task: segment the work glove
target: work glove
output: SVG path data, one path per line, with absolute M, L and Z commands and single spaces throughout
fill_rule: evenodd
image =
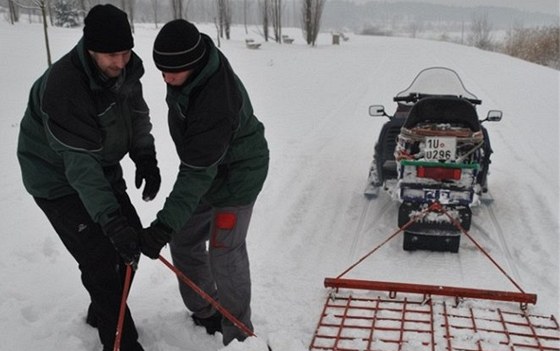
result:
M 160 252 L 163 247 L 171 240 L 173 230 L 161 223 L 156 221 L 149 227 L 142 230 L 139 235 L 140 239 L 140 249 L 142 253 L 150 258 L 155 259 L 159 258 Z
M 145 181 L 142 197 L 144 201 L 149 201 L 155 198 L 160 188 L 161 180 L 160 171 L 157 165 L 157 160 L 153 157 L 144 157 L 136 162 L 136 168 L 135 185 L 138 190 L 141 186 L 143 181 Z
M 131 265 L 133 269 L 137 268 L 140 255 L 139 243 L 139 239 L 137 230 L 130 226 L 124 216 L 117 216 L 104 226 L 103 229 L 106 235 L 110 240 L 114 247 L 125 263 Z

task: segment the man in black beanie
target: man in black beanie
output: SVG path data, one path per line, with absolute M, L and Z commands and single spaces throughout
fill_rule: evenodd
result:
M 253 207 L 267 175 L 269 160 L 269 152 L 262 123 L 255 117 L 248 94 L 226 58 L 214 45 L 210 37 L 200 33 L 194 25 L 184 20 L 174 20 L 163 26 L 154 43 L 153 58 L 167 85 L 168 122 L 171 135 L 181 162 L 174 186 L 156 220 L 140 234 L 141 250 L 147 256 L 155 259 L 164 245 L 169 242 L 174 265 L 252 331 L 250 302 L 251 298 L 251 284 L 246 239 Z M 208 334 L 222 332 L 224 345 L 229 344 L 233 339 L 244 340 L 247 336 L 190 288 L 180 283 L 180 292 L 195 324 L 205 327 Z
M 138 189 L 144 183 L 142 198 L 147 201 L 155 197 L 160 187 L 160 175 L 157 162 L 148 109 L 143 97 L 140 79 L 144 72 L 143 63 L 132 50 L 133 40 L 126 13 L 111 5 L 97 5 L 86 15 L 83 37 L 72 50 L 49 68 L 33 85 L 27 109 L 21 122 L 17 153 L 25 187 L 45 214 L 65 246 L 77 262 L 81 273 L 81 280 L 91 299 L 86 321 L 97 328 L 104 351 L 113 350 L 126 267 L 136 268 L 140 255 L 138 234 L 142 227 L 139 217 L 127 194 L 120 161 L 127 153 L 137 166 L 135 184 Z M 129 310 L 126 308 L 120 351 L 142 351 L 137 332 Z

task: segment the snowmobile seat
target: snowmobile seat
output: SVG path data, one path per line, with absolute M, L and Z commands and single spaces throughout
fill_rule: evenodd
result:
M 413 106 L 403 126 L 404 128 L 411 129 L 420 123 L 426 122 L 433 123 L 448 123 L 462 125 L 474 132 L 479 132 L 481 128 L 475 108 L 469 101 L 455 96 L 438 96 L 434 97 L 427 97 L 420 100 Z

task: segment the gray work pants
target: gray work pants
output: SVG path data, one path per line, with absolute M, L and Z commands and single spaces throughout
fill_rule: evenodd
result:
M 250 305 L 251 293 L 250 270 L 246 244 L 246 238 L 254 203 L 245 206 L 216 208 L 205 204 L 200 204 L 185 226 L 175 235 L 170 243 L 170 248 L 174 265 L 205 292 L 216 300 L 236 318 L 252 330 Z M 182 298 L 187 308 L 197 317 L 204 318 L 211 316 L 215 311 L 213 307 L 183 282 L 179 280 L 179 287 Z M 224 318 L 222 322 L 224 346 L 228 344 L 234 339 L 244 340 L 247 336 L 228 320 Z

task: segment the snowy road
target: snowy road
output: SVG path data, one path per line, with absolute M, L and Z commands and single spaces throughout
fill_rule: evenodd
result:
M 264 122 L 271 152 L 270 175 L 255 208 L 248 241 L 253 277 L 253 321 L 256 335 L 269 340 L 275 350 L 298 351 L 307 350 L 328 291 L 323 286 L 324 277 L 335 277 L 396 231 L 398 204 L 383 192 L 373 201 L 362 196 L 374 144 L 384 119 L 369 118 L 367 111 L 370 104 L 382 104 L 392 114 L 394 94 L 405 88 L 422 68 L 439 65 L 457 70 L 467 88 L 484 101 L 477 112 L 484 117 L 489 109 L 503 109 L 503 121 L 488 125 L 494 151 L 489 182 L 493 203 L 474 208 L 472 235 L 526 291 L 538 294 L 538 303 L 530 309 L 540 314 L 560 314 L 559 259 L 559 72 L 498 54 L 450 43 L 414 39 L 353 36 L 338 46 L 330 45 L 330 35 L 323 34 L 316 49 L 305 46 L 297 29 L 285 32 L 296 40 L 291 46 L 265 42 L 259 50 L 246 50 L 242 28 L 234 28 L 231 41 L 222 41 L 222 48 L 250 92 L 256 115 Z M 21 48 L 43 48 L 41 26 L 21 24 L 15 26 L 0 24 L 2 55 L 0 96 L 10 96 L 2 111 L 1 158 L 3 243 L 0 247 L 0 280 L 10 284 L 0 284 L 0 315 L 9 317 L 0 320 L 0 350 L 99 350 L 96 332 L 83 323 L 88 299 L 79 282 L 78 269 L 30 197 L 24 192 L 15 155 L 19 122 L 27 101 L 28 89 L 44 68 L 43 53 L 30 55 Z M 458 254 L 403 251 L 400 236 L 390 241 L 351 272 L 352 276 L 375 280 L 512 290 L 511 283 L 464 237 Z M 161 264 L 143 258 L 128 300 L 140 331 L 140 339 L 146 349 L 158 351 L 205 351 L 222 349 L 221 342 L 193 326 L 181 304 L 175 279 Z M 164 85 L 151 60 L 151 46 L 157 32 L 152 26 L 136 26 L 135 49 L 145 62 L 144 92 L 151 111 L 163 183 L 159 197 L 151 203 L 140 202 L 140 193 L 132 186 L 129 192 L 145 224 L 151 222 L 172 186 L 178 163 L 165 121 Z M 51 28 L 53 54 L 56 58 L 68 51 L 81 35 L 81 30 Z M 257 350 L 232 344 L 227 351 Z M 132 180 L 133 167 L 127 160 L 124 171 Z M 200 28 L 214 36 L 213 24 Z

